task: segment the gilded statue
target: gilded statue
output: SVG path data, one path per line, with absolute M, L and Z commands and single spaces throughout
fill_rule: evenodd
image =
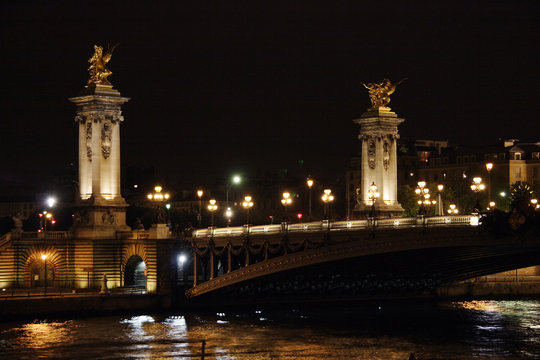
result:
M 94 54 L 88 62 L 91 64 L 88 70 L 90 74 L 90 78 L 88 81 L 88 85 L 93 84 L 97 84 L 112 85 L 107 78 L 113 73 L 105 66 L 110 60 L 114 49 L 119 45 L 117 44 L 111 47 L 109 45 L 107 50 L 104 54 L 103 47 L 98 45 L 94 45 Z
M 370 109 L 377 109 L 380 107 L 385 107 L 390 101 L 390 95 L 394 93 L 397 86 L 407 79 L 405 78 L 393 84 L 389 79 L 385 79 L 379 83 L 371 83 L 367 84 L 363 83 L 361 84 L 368 90 L 372 105 Z

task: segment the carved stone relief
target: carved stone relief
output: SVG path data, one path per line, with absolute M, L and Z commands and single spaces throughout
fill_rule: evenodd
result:
M 390 155 L 389 148 L 389 144 L 387 140 L 384 140 L 383 145 L 383 165 L 385 170 L 388 170 Z
M 106 209 L 108 210 L 102 215 L 102 220 L 103 224 L 109 225 L 113 225 L 116 224 L 116 220 L 115 215 L 110 209 Z
M 110 156 L 112 137 L 112 127 L 110 123 L 108 122 L 104 122 L 103 125 L 101 134 L 102 146 L 102 154 L 104 159 L 106 159 Z
M 376 153 L 376 148 L 375 139 L 373 138 L 369 138 L 368 141 L 368 162 L 369 166 L 371 169 L 375 169 Z

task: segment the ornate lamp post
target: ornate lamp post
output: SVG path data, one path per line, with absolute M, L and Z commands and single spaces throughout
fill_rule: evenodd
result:
M 314 183 L 314 182 L 312 179 L 308 178 L 307 183 L 307 185 L 309 189 L 309 221 L 311 221 L 312 217 L 312 194 L 311 190 Z
M 162 193 L 162 187 L 158 185 L 154 187 L 154 193 L 149 193 L 147 196 L 148 199 L 152 201 L 156 201 L 159 202 L 168 200 L 170 196 L 168 193 Z
M 334 198 L 334 196 L 331 191 L 331 189 L 325 189 L 321 198 L 324 204 L 324 219 L 327 220 L 328 218 L 328 207 L 331 202 L 333 202 Z
M 42 254 L 41 257 L 44 262 L 44 283 L 45 293 L 47 289 L 47 264 L 46 262 L 47 256 L 46 254 Z
M 457 209 L 455 204 L 450 204 L 449 207 L 448 211 L 447 209 L 448 214 L 453 215 L 455 215 L 459 213 L 458 209 Z
M 242 206 L 245 210 L 246 208 L 246 224 L 249 224 L 249 212 L 251 207 L 253 207 L 253 204 L 252 197 L 248 195 L 244 197 L 244 201 L 242 202 Z
M 282 195 L 281 203 L 285 208 L 285 216 L 284 221 L 287 222 L 288 222 L 288 207 L 292 204 L 292 200 L 289 192 L 284 192 Z
M 475 194 L 476 200 L 475 209 L 473 209 L 477 212 L 481 212 L 481 208 L 479 200 L 479 193 L 485 189 L 485 185 L 482 182 L 482 178 L 480 177 L 474 177 L 473 180 L 473 184 L 471 184 L 471 189 Z
M 440 184 L 437 186 L 438 192 L 438 199 L 437 214 L 438 216 L 442 216 L 444 215 L 444 211 L 442 199 L 442 192 L 444 188 L 444 185 Z
M 197 193 L 197 195 L 199 199 L 199 211 L 197 215 L 198 224 L 198 228 L 201 228 L 202 226 L 202 197 L 204 193 L 203 190 L 198 190 Z
M 420 205 L 419 214 L 419 215 L 423 216 L 426 215 L 426 206 L 428 206 L 431 204 L 429 190 L 426 186 L 426 182 L 424 181 L 420 181 L 419 183 L 418 181 L 418 186 L 415 190 L 415 192 L 419 197 L 418 204 Z
M 370 186 L 368 190 L 368 197 L 372 204 L 371 207 L 370 217 L 373 218 L 375 217 L 375 203 L 377 199 L 380 195 L 377 188 L 376 184 L 373 182 Z
M 493 167 L 493 163 L 489 162 L 491 163 L 486 163 L 486 169 L 488 173 L 488 203 L 490 203 L 491 203 L 491 176 L 491 171 Z M 491 204 L 490 204 L 490 208 L 491 206 Z
M 214 213 L 218 208 L 218 206 L 215 199 L 210 199 L 207 207 L 208 209 L 211 213 L 211 227 L 214 227 Z
M 147 194 L 147 198 L 151 201 L 156 203 L 157 213 L 156 219 L 157 223 L 160 223 L 166 221 L 164 211 L 160 204 L 164 201 L 167 201 L 170 197 L 171 196 L 167 193 L 162 192 L 163 188 L 158 185 L 154 187 L 154 193 L 151 193 Z

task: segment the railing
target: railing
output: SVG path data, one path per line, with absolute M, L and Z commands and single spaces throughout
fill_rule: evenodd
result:
M 444 226 L 455 225 L 477 226 L 479 223 L 479 215 L 453 215 L 451 216 L 417 217 L 401 218 L 376 219 L 336 221 L 332 222 L 327 220 L 305 223 L 297 223 L 293 224 L 287 223 L 255 226 L 247 225 L 236 227 L 219 228 L 213 227 L 193 230 L 192 235 L 195 238 L 241 236 L 246 234 L 253 235 L 278 234 L 284 232 L 295 233 L 306 232 L 329 231 L 352 231 L 364 229 L 385 228 L 399 228 Z
M 71 231 L 51 231 L 29 232 L 25 232 L 19 231 L 21 232 L 12 232 L 12 238 L 31 239 L 65 239 L 71 237 Z
M 144 239 L 148 239 L 150 235 L 149 236 L 149 231 L 143 230 L 135 230 L 133 231 L 121 231 L 117 232 L 117 238 L 125 240 L 131 239 L 132 240 Z

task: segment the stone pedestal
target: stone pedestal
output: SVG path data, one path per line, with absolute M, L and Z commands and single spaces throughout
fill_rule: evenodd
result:
M 128 205 L 121 195 L 120 174 L 120 123 L 124 120 L 121 114 L 121 105 L 130 99 L 122 96 L 111 85 L 93 84 L 87 86 L 78 96 L 68 99 L 77 106 L 77 114 L 74 120 L 78 123 L 79 133 L 79 192 L 73 230 L 76 237 L 81 238 L 114 238 L 117 231 L 130 231 L 125 220 L 125 210 Z
M 170 230 L 167 226 L 166 224 L 153 224 L 149 230 L 149 238 L 154 239 L 164 239 L 171 238 L 171 234 Z
M 357 190 L 357 203 L 354 209 L 356 217 L 365 217 L 372 211 L 372 202 L 369 198 L 369 188 L 374 182 L 379 193 L 379 197 L 375 203 L 375 217 L 401 217 L 403 209 L 397 200 L 397 140 L 399 136 L 397 126 L 404 121 L 387 107 L 380 107 L 376 109 L 369 109 L 358 119 L 353 121 L 360 126 L 360 132 L 358 137 L 362 143 L 361 185 Z

